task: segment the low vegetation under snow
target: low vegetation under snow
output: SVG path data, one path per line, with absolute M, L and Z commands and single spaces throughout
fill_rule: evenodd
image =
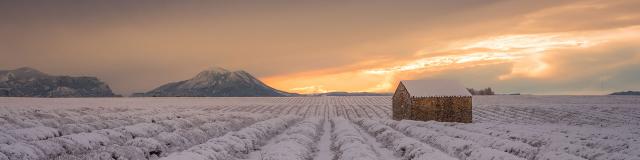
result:
M 633 160 L 640 158 L 640 98 L 619 96 L 474 96 L 473 123 L 469 124 L 439 122 L 395 121 L 390 119 L 390 97 L 290 97 L 268 98 L 114 98 L 76 99 L 0 98 L 0 160 L 12 159 L 29 160 L 52 159 L 66 160 L 85 159 L 189 159 L 218 160 L 236 159 L 259 160 L 369 160 L 373 159 L 422 160 L 432 159 L 443 160 L 464 159 L 487 160 L 493 159 L 516 160 L 564 160 L 568 159 L 589 160 Z

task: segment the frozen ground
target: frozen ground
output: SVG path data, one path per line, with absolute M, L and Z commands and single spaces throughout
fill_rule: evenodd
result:
M 38 98 L 0 98 L 0 160 L 11 159 L 180 159 L 314 160 L 427 159 L 443 160 L 454 159 L 502 159 L 506 160 L 519 159 L 535 160 L 550 159 L 586 159 L 593 160 L 640 159 L 640 98 L 631 96 L 475 96 L 473 109 L 474 123 L 468 124 L 389 120 L 391 97 L 294 97 L 272 98 L 65 98 L 56 99 Z

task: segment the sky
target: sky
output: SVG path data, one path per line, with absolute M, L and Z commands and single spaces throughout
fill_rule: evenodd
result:
M 0 1 L 0 70 L 12 69 L 27 66 L 55 75 L 95 76 L 108 83 L 116 93 L 127 95 L 136 92 L 145 92 L 168 82 L 188 79 L 205 69 L 216 66 L 234 70 L 245 70 L 275 88 L 288 92 L 311 93 L 340 91 L 393 92 L 399 80 L 420 79 L 451 79 L 471 88 L 491 87 L 499 93 L 548 94 L 604 94 L 616 91 L 640 89 L 640 1 L 634 0 L 606 1 L 575 0 L 531 1 L 483 0 L 455 1 L 428 1 L 420 0 L 388 1 L 384 0 L 314 1 L 284 0 L 262 1 L 127 1 L 123 0 L 103 1 L 84 0 L 30 1 Z

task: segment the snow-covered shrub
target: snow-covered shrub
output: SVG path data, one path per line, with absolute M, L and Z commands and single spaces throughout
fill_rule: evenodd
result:
M 52 160 L 84 160 L 83 157 L 75 155 L 67 154 L 63 154 L 65 155 L 62 155 L 52 158 Z M 111 159 L 101 159 L 104 160 L 113 160 Z
M 485 134 L 506 139 L 518 141 L 539 147 L 541 154 L 545 152 L 559 153 L 561 152 L 570 154 L 587 159 L 601 160 L 624 159 L 632 159 L 636 157 L 620 152 L 608 152 L 602 149 L 597 148 L 596 146 L 603 146 L 622 145 L 622 147 L 628 147 L 623 141 L 615 143 L 615 140 L 608 140 L 604 143 L 592 140 L 589 138 L 576 138 L 571 136 L 567 133 L 563 133 L 567 129 L 556 128 L 556 126 L 551 125 L 549 126 L 533 125 L 526 127 L 521 126 L 523 125 L 499 124 L 485 124 L 487 123 L 479 125 L 460 125 L 455 127 L 461 129 Z M 547 157 L 554 154 L 546 154 Z M 579 142 L 585 143 L 582 146 Z M 596 137 L 601 134 L 595 134 Z
M 536 159 L 541 160 L 586 160 L 586 159 L 576 156 L 566 153 L 562 152 L 548 151 L 550 152 L 545 152 L 540 154 L 540 156 Z
M 18 141 L 15 138 L 8 134 L 3 132 L 0 132 L 0 144 L 10 144 L 15 143 Z
M 65 144 L 67 148 L 73 148 L 75 149 L 70 149 L 66 152 L 75 154 L 78 153 L 86 153 L 96 148 L 112 144 L 112 143 L 109 138 L 103 135 L 96 133 L 78 133 L 80 134 L 76 134 L 68 135 L 56 138 L 57 139 L 67 139 L 74 143 L 70 143 Z M 65 140 L 64 142 L 70 142 Z
M 7 156 L 0 152 L 0 160 L 9 160 L 9 156 L 8 158 Z
M 30 128 L 39 126 L 43 126 L 43 124 L 38 121 L 29 119 L 14 119 L 14 124 L 18 125 L 20 129 L 21 128 Z
M 168 152 L 172 152 L 185 149 L 189 146 L 194 144 L 189 140 L 176 132 L 163 132 L 153 138 L 156 139 L 162 143 L 167 147 Z
M 133 124 L 129 122 L 124 120 L 118 119 L 112 119 L 114 120 L 109 120 L 94 122 L 86 124 L 89 125 L 97 129 L 105 129 L 116 128 L 118 127 Z
M 84 153 L 90 150 L 87 149 L 79 145 L 76 144 L 78 143 L 72 140 L 73 139 L 65 138 L 54 138 L 50 140 L 55 143 L 61 145 L 64 150 L 65 153 L 69 154 Z
M 247 151 L 261 147 L 262 143 L 266 141 L 271 137 L 282 131 L 295 119 L 298 119 L 298 117 L 292 117 L 286 116 L 272 119 L 265 121 L 259 122 L 248 127 L 240 130 L 236 132 L 229 133 L 229 135 L 239 138 L 247 149 Z M 245 152 L 243 149 L 241 152 Z
M 130 146 L 136 147 L 138 148 L 144 153 L 145 157 L 153 159 L 157 159 L 157 158 L 167 154 L 166 145 L 152 138 L 136 138 L 134 139 L 129 141 L 125 143 L 125 145 Z
M 100 120 L 102 120 L 101 118 L 94 115 L 80 115 L 82 116 L 78 116 L 64 117 L 72 120 L 76 123 L 88 123 Z
M 377 159 L 376 153 L 371 146 L 367 145 L 366 141 L 361 134 L 354 126 L 350 121 L 340 117 L 331 120 L 333 129 L 332 137 L 333 141 L 333 149 L 338 151 L 336 156 L 338 160 L 368 160 Z
M 26 143 L 18 142 L 19 143 L 9 144 L 11 145 L 0 144 L 0 153 L 1 153 L 8 157 L 8 159 L 15 160 L 38 160 L 47 158 L 44 152 L 43 153 L 40 149 L 35 146 Z
M 210 122 L 210 118 L 213 117 L 218 117 L 223 114 L 217 113 L 215 114 L 211 114 L 197 115 L 184 118 L 183 119 L 190 122 L 193 126 L 200 125 L 207 122 Z
M 50 119 L 42 119 L 38 121 L 45 126 L 56 128 L 60 126 L 61 125 L 62 125 L 57 119 L 53 118 L 48 118 Z
M 115 130 L 125 134 L 126 135 L 133 138 L 142 137 L 150 137 L 166 131 L 170 131 L 170 130 L 161 125 L 153 123 L 140 123 L 138 124 L 133 125 L 117 128 L 113 130 Z
M 58 122 L 60 125 L 67 124 L 71 124 L 78 123 L 75 120 L 68 117 L 62 117 L 58 118 L 53 119 Z
M 122 159 L 127 160 L 141 160 L 148 159 L 148 157 L 145 157 L 146 154 L 141 148 L 133 146 L 129 146 L 109 145 L 111 146 L 102 147 L 91 152 L 90 153 L 73 156 L 78 160 L 118 160 Z M 71 158 L 65 158 L 59 157 L 58 159 L 63 160 L 67 160 Z
M 167 112 L 163 113 L 150 115 L 146 115 L 141 117 L 146 122 L 154 123 L 157 122 L 164 120 L 168 120 L 180 117 L 184 117 L 187 115 L 177 115 L 180 113 L 170 112 Z
M 197 128 L 193 128 L 193 129 L 174 131 L 176 132 L 180 135 L 188 139 L 191 143 L 192 144 L 198 144 L 203 143 L 209 139 L 209 136 L 203 131 Z
M 206 133 L 211 137 L 218 136 L 220 136 L 232 130 L 232 126 L 230 126 L 231 122 L 215 122 L 211 123 L 206 123 L 198 127 Z
M 49 138 L 58 137 L 62 135 L 62 133 L 58 130 L 53 128 L 41 126 L 37 126 L 39 127 L 25 128 L 21 129 L 9 130 L 8 132 L 12 137 L 20 139 L 25 141 L 44 140 Z
M 132 137 L 121 132 L 115 130 L 109 129 L 102 129 L 104 130 L 98 130 L 93 132 L 99 134 L 100 134 L 109 138 L 109 140 L 115 144 L 121 144 L 127 141 L 132 139 Z
M 378 141 L 382 142 L 383 145 L 394 151 L 396 156 L 402 157 L 403 160 L 425 160 L 429 159 L 448 160 L 452 160 L 456 159 L 430 146 L 415 139 L 408 137 L 401 133 L 395 130 L 390 127 L 371 119 L 359 119 L 354 122 L 359 125 L 363 127 L 367 132 L 375 136 Z
M 51 158 L 59 156 L 65 153 L 66 153 L 66 151 L 64 147 L 60 144 L 57 142 L 50 139 L 48 140 L 44 140 L 34 141 L 29 144 L 31 144 L 41 150 L 47 157 Z
M 260 153 L 263 160 L 304 160 L 311 159 L 313 155 L 312 154 L 315 148 L 314 144 L 319 135 L 319 131 L 321 127 L 323 120 L 315 118 L 309 118 L 311 119 L 306 119 L 285 131 L 285 133 L 275 138 L 275 143 L 268 145 L 264 146 L 262 151 Z
M 164 132 L 157 136 L 155 138 L 167 145 L 167 149 L 171 152 L 185 149 L 193 145 L 204 143 L 209 139 L 220 136 L 232 131 L 245 127 L 251 123 L 254 123 L 256 118 L 254 114 L 246 114 L 238 115 L 234 113 L 228 114 L 220 114 L 212 116 L 192 116 L 194 117 L 202 117 L 198 120 L 201 125 L 186 129 L 179 129 L 170 133 Z M 192 117 L 186 119 L 193 119 Z
M 5 130 L 9 130 L 18 129 L 22 128 L 22 127 L 14 123 L 7 123 L 3 124 L 0 124 L 0 128 L 3 128 Z
M 592 148 L 585 146 L 567 143 L 553 143 L 553 142 L 543 147 L 543 149 L 553 151 L 560 152 L 564 152 L 572 154 L 586 159 L 603 160 L 607 159 L 607 160 L 611 159 L 606 157 L 613 157 L 612 153 L 608 153 L 601 150 Z
M 59 128 L 63 135 L 67 135 L 75 133 L 88 132 L 96 129 L 95 127 L 85 124 L 65 124 L 61 126 Z
M 185 119 L 179 118 L 175 118 L 177 119 L 165 120 L 161 121 L 157 122 L 157 123 L 170 128 L 172 130 L 183 129 L 193 127 L 193 126 L 192 122 Z

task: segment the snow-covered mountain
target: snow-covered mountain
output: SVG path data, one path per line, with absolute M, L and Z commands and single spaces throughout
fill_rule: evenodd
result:
M 229 71 L 222 68 L 216 67 L 201 72 L 194 77 L 187 80 L 165 84 L 144 94 L 144 96 L 165 97 L 263 97 L 293 96 L 293 94 L 281 91 L 268 86 L 250 74 L 244 71 Z
M 19 97 L 108 97 L 117 96 L 110 90 L 109 86 L 95 77 L 81 77 L 59 76 L 54 76 L 43 73 L 33 68 L 24 67 L 13 70 L 0 70 L 0 96 Z

